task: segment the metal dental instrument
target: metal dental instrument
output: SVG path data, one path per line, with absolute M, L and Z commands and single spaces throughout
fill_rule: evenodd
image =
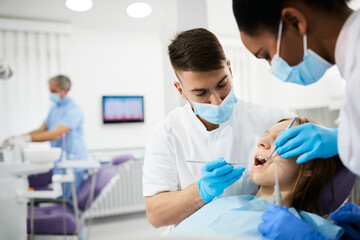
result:
M 192 160 L 188 160 L 185 162 L 199 163 L 207 163 L 204 161 L 200 161 Z M 239 165 L 242 163 L 232 162 L 227 162 L 227 164 L 235 165 Z
M 282 202 L 282 196 L 280 190 L 278 174 L 278 167 L 276 159 L 273 159 L 275 166 L 275 183 L 273 197 L 276 206 L 280 207 L 283 205 Z M 292 126 L 297 119 L 299 117 L 295 116 L 290 123 L 286 129 L 287 130 L 292 127 Z M 266 163 L 265 163 L 267 166 L 270 162 L 271 157 L 277 148 L 276 146 L 270 155 Z

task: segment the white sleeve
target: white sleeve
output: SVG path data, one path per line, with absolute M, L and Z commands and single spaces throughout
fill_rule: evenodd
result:
M 360 44 L 359 42 L 357 50 L 358 53 L 356 58 L 354 59 L 351 71 L 346 80 L 346 90 L 343 99 L 340 115 L 338 138 L 338 148 L 341 160 L 346 167 L 355 174 L 360 175 L 360 104 L 360 56 L 359 58 L 360 50 Z
M 164 129 L 163 125 L 159 125 L 150 132 L 148 137 L 145 154 L 144 164 L 143 169 L 143 196 L 153 196 L 160 192 L 167 191 L 177 191 L 179 188 L 179 182 L 178 171 L 174 151 L 174 147 L 172 142 L 170 138 L 171 135 Z

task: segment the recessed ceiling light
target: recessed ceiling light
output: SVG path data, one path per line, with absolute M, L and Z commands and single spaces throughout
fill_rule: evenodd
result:
M 152 11 L 152 9 L 150 5 L 146 3 L 138 2 L 139 3 L 134 3 L 128 6 L 127 9 L 127 14 L 132 17 L 135 18 L 142 18 L 146 17 L 150 15 Z
M 66 0 L 65 3 L 66 7 L 67 7 L 71 10 L 75 11 L 82 12 L 86 11 L 92 8 L 93 4 L 92 0 Z

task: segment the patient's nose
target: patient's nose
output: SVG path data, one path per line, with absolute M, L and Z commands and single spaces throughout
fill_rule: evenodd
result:
M 259 139 L 257 145 L 258 148 L 270 149 L 271 148 L 271 144 L 268 138 L 264 137 L 263 137 Z

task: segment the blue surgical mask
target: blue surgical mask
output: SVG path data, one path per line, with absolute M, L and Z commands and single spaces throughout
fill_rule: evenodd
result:
M 307 48 L 307 38 L 306 33 L 303 37 L 303 42 L 304 52 L 303 61 L 297 65 L 293 66 L 289 66 L 288 63 L 279 56 L 281 39 L 283 21 L 281 18 L 280 22 L 277 43 L 276 55 L 273 58 L 271 62 L 271 67 L 270 71 L 273 75 L 279 79 L 284 82 L 289 82 L 301 85 L 308 85 L 312 84 L 316 82 L 325 74 L 326 70 L 332 66 L 332 64 L 328 62 L 317 54 L 311 50 Z
M 61 102 L 61 98 L 59 94 L 55 93 L 51 93 L 50 96 L 50 100 L 57 104 L 59 104 Z
M 192 101 L 190 99 L 186 94 L 183 87 L 182 88 L 184 93 L 187 97 L 189 101 L 193 104 L 194 110 L 195 115 L 197 115 L 203 118 L 207 121 L 214 124 L 220 124 L 224 123 L 229 120 L 234 110 L 234 106 L 237 101 L 238 101 L 232 89 L 222 102 L 221 104 L 217 105 L 210 104 L 206 103 L 200 103 Z

